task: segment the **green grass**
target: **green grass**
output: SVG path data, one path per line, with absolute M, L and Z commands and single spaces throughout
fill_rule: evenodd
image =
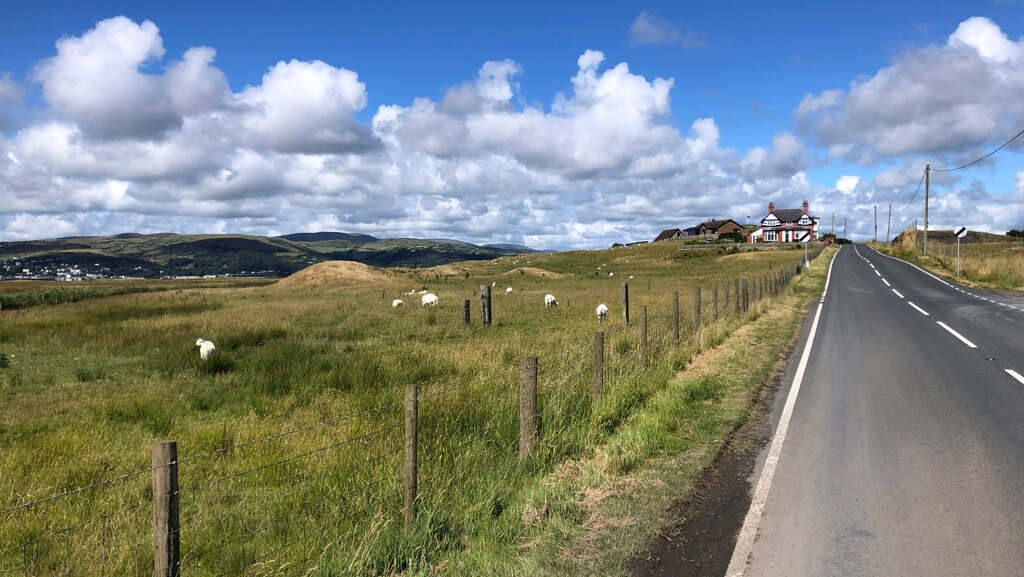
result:
M 0 341 L 9 366 L 0 369 L 0 393 L 6 408 L 0 419 L 0 509 L 148 467 L 152 440 L 170 438 L 179 442 L 183 555 L 189 574 L 272 573 L 305 560 L 323 574 L 431 571 L 467 554 L 482 539 L 511 548 L 524 535 L 521 504 L 543 478 L 615 437 L 700 350 L 729 338 L 726 324 L 691 335 L 693 290 L 741 276 L 774 272 L 801 257 L 793 250 L 738 253 L 724 249 L 685 254 L 670 243 L 635 248 L 512 257 L 395 273 L 380 283 L 326 291 L 280 287 L 182 290 L 129 295 L 3 312 Z M 0 517 L 0 572 L 39 574 L 146 574 L 152 567 L 150 475 L 146 473 Z M 403 393 L 407 385 L 420 384 L 420 491 L 416 524 L 403 530 L 400 509 Z M 518 367 L 523 356 L 539 357 L 540 447 L 534 458 L 516 457 Z M 606 394 L 598 406 L 590 406 L 592 343 L 596 330 L 606 331 Z M 496 281 L 493 327 L 478 326 L 478 286 Z M 438 308 L 417 308 L 418 295 L 406 296 L 407 307 L 392 310 L 391 299 L 420 286 L 439 294 Z M 651 369 L 642 373 L 639 310 L 649 306 Z M 673 292 L 680 292 L 684 345 L 673 349 L 670 310 Z M 653 450 L 624 446 L 619 470 L 635 468 Z M 621 324 L 621 283 L 629 277 L 634 323 Z M 204 364 L 193 343 L 199 336 L 216 342 L 217 352 Z M 689 403 L 713 402 L 716 384 L 710 382 Z M 602 301 L 613 309 L 604 325 L 597 324 L 593 308 Z M 472 300 L 474 325 L 462 326 L 462 299 Z M 544 309 L 543 295 L 550 292 L 560 299 L 558 309 Z M 225 449 L 286 431 L 295 433 L 229 450 Z M 535 267 L 559 274 L 557 279 L 537 277 Z M 4 552 L 8 547 L 35 539 L 33 547 Z M 707 291 L 702 318 L 712 317 Z M 500 295 L 502 286 L 514 286 L 513 296 Z

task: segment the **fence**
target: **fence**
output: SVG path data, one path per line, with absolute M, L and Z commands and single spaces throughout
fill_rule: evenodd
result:
M 354 412 L 242 442 L 208 438 L 198 447 L 181 447 L 173 440 L 153 444 L 151 466 L 62 491 L 0 510 L 0 575 L 270 575 L 399 571 L 426 551 L 459 547 L 458 536 L 472 531 L 480 519 L 500 514 L 514 492 L 540 470 L 549 470 L 593 442 L 595 433 L 612 429 L 632 408 L 624 396 L 651 393 L 647 371 L 685 343 L 696 344 L 711 330 L 726 330 L 780 293 L 801 272 L 799 262 L 768 273 L 694 289 L 692 312 L 680 314 L 679 293 L 673 294 L 671 309 L 652 311 L 649 306 L 635 307 L 629 319 L 629 285 L 623 283 L 623 318 L 604 320 L 596 333 L 507 363 L 506 371 L 456 386 L 426 385 L 385 392 L 380 403 Z M 491 313 L 490 290 L 480 290 L 481 310 L 487 322 Z M 459 322 L 465 323 L 470 305 L 459 307 Z M 824 247 L 816 247 L 809 256 L 815 258 Z

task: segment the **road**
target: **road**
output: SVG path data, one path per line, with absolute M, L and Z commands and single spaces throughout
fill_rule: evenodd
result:
M 729 565 L 729 576 L 1024 576 L 1024 298 L 967 288 L 938 279 L 906 263 L 882 255 L 863 245 L 845 246 L 833 261 L 830 281 L 806 350 L 789 389 L 778 392 L 790 406 L 781 412 L 780 425 L 753 481 L 758 485 Z

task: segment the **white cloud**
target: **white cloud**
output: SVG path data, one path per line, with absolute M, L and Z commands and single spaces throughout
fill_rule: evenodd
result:
M 698 49 L 707 47 L 706 43 L 697 32 L 682 24 L 676 24 L 666 21 L 651 11 L 643 10 L 636 18 L 630 26 L 630 38 L 633 43 L 641 45 L 677 45 L 685 49 Z
M 850 194 L 855 190 L 860 180 L 860 176 L 844 175 L 836 181 L 835 187 L 837 190 L 845 194 Z

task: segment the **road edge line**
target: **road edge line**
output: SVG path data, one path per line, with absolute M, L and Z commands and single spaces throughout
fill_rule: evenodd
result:
M 763 511 L 780 458 L 783 445 L 812 348 L 824 303 L 824 298 L 827 293 L 835 260 L 843 247 L 834 254 L 830 263 L 822 295 L 790 389 L 775 432 L 749 508 L 738 536 L 725 576 L 730 577 L 743 577 L 756 537 Z

